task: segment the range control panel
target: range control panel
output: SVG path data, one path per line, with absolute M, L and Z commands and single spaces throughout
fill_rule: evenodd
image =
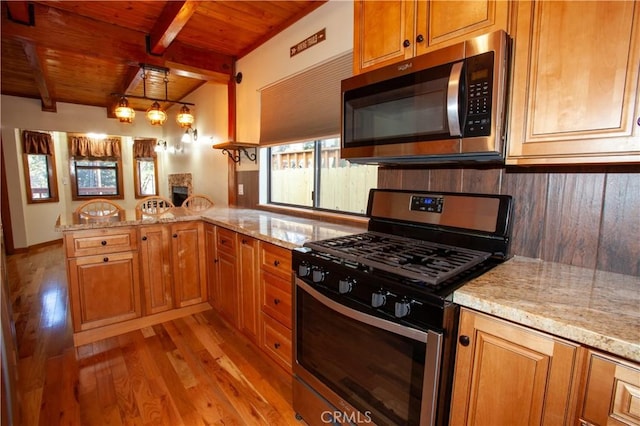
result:
M 427 196 L 423 196 L 413 195 L 411 197 L 410 210 L 415 211 L 420 211 L 434 213 L 442 213 L 443 208 L 444 198 L 442 197 Z

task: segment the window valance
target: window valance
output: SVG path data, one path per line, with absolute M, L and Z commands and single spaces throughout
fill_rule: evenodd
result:
M 147 158 L 155 158 L 157 155 L 155 150 L 156 144 L 156 139 L 135 139 L 133 146 L 133 155 L 134 159 Z
M 23 146 L 23 152 L 26 154 L 36 154 L 53 155 L 54 151 L 53 140 L 52 135 L 48 133 L 29 131 L 25 130 L 22 132 Z
M 84 136 L 71 136 L 70 141 L 70 156 L 75 157 L 102 158 L 108 158 L 115 159 L 121 157 L 121 139 L 118 137 L 114 137 L 102 139 L 96 139 Z

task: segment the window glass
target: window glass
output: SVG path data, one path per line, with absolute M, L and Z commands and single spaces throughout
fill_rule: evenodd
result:
M 138 197 L 144 197 L 153 195 L 157 195 L 157 181 L 156 164 L 155 157 L 151 159 L 135 159 L 136 195 Z
M 270 152 L 270 193 L 272 202 L 312 207 L 313 205 L 314 171 L 314 142 L 305 142 L 271 147 Z
M 119 195 L 118 180 L 119 169 L 117 161 L 93 160 L 75 160 L 75 180 L 78 197 L 93 197 L 109 195 Z
M 29 184 L 31 192 L 31 198 L 34 200 L 39 200 L 51 198 L 49 167 L 49 156 L 40 154 L 27 154 L 28 166 Z
M 321 158 L 320 175 L 320 194 L 318 208 L 346 212 L 365 214 L 370 189 L 377 187 L 377 166 L 351 163 L 340 158 L 340 139 L 335 138 L 319 141 Z
M 340 159 L 340 142 L 335 138 L 269 147 L 269 185 L 270 195 L 269 202 L 336 211 L 348 213 L 365 214 L 369 189 L 377 186 L 377 166 L 352 164 L 345 160 Z

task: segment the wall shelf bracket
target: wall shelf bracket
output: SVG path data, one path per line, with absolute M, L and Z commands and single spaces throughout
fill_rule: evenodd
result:
M 257 164 L 257 147 L 255 144 L 249 145 L 245 145 L 234 142 L 228 142 L 221 144 L 213 145 L 213 149 L 221 149 L 223 154 L 228 156 L 233 162 L 240 164 L 242 156 L 242 153 L 249 160 Z

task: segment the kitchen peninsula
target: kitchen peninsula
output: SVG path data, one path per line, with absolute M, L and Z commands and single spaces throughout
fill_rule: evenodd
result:
M 231 323 L 241 329 L 259 345 L 259 332 L 270 334 L 262 325 L 261 300 L 270 292 L 273 274 L 264 275 L 264 281 L 257 272 L 265 263 L 290 282 L 291 269 L 290 250 L 309 241 L 362 232 L 367 224 L 350 226 L 256 210 L 220 207 L 193 213 L 180 206 L 158 216 L 146 215 L 134 210 L 125 210 L 114 216 L 101 219 L 87 219 L 71 213 L 61 215 L 56 224 L 56 230 L 63 232 L 74 330 L 74 342 L 77 346 L 214 307 L 218 308 Z M 283 303 L 276 308 L 282 310 Z

